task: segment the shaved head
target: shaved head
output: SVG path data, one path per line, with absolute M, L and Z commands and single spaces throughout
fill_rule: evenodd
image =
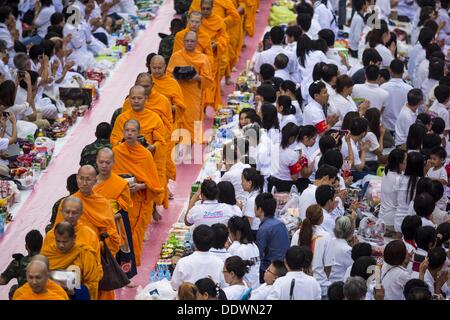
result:
M 47 257 L 41 254 L 38 254 L 34 256 L 31 260 L 31 262 L 35 261 L 39 261 L 45 263 L 45 264 L 50 271 L 50 262 L 49 262 Z
M 197 46 L 197 35 L 194 31 L 190 31 L 186 33 L 184 39 L 184 46 L 186 51 L 190 52 L 194 52 Z
M 75 226 L 76 226 L 82 214 L 83 210 L 83 206 L 82 202 L 79 198 L 71 196 L 66 198 L 62 201 L 61 208 L 61 212 L 63 216 L 64 221 L 68 222 Z
M 153 76 L 158 79 L 164 76 L 165 75 L 166 65 L 165 59 L 161 55 L 157 55 L 153 57 L 150 64 L 151 71 Z
M 49 266 L 48 259 L 41 255 L 39 255 L 34 257 L 28 265 L 26 269 L 26 275 L 27 281 L 32 290 L 36 294 L 42 294 L 47 292 L 47 283 L 49 276 Z
M 140 94 L 144 95 L 145 94 L 145 90 L 142 86 L 138 85 L 133 85 L 135 86 L 131 87 L 130 91 L 130 95 L 134 94 L 132 93 Z
M 136 83 L 137 82 L 142 79 L 147 79 L 151 81 L 151 75 L 146 72 L 141 72 L 143 73 L 139 73 L 136 79 Z M 156 57 L 158 56 L 156 56 L 152 58 L 152 60 Z
M 131 119 L 127 120 L 124 124 L 124 128 L 125 130 L 128 126 L 132 125 L 135 126 L 138 130 L 139 132 L 140 130 L 140 125 L 139 121 L 138 121 L 134 119 Z
M 44 270 L 48 272 L 49 268 L 49 261 L 47 257 L 43 255 L 38 255 L 34 256 L 29 264 L 28 263 L 27 270 L 34 267 L 38 268 L 42 268 Z
M 165 61 L 164 57 L 160 55 L 157 55 L 153 57 L 151 61 L 151 63 L 165 63 Z
M 81 199 L 77 198 L 79 197 L 70 196 L 65 198 L 64 198 L 61 204 L 62 209 L 64 210 L 64 208 L 68 206 L 70 204 L 76 204 L 78 207 L 79 209 L 77 210 L 81 213 L 83 209 L 83 205 Z
M 100 180 L 105 180 L 109 178 L 111 174 L 113 165 L 114 165 L 114 152 L 109 148 L 104 148 L 100 150 L 99 150 L 97 154 L 96 162 L 99 173 Z
M 188 23 L 189 29 L 190 30 L 196 32 L 198 32 L 201 25 L 202 17 L 203 17 L 201 12 L 197 11 L 192 11 L 189 15 Z
M 114 159 L 114 152 L 109 148 L 103 148 L 99 150 L 97 154 L 97 158 L 101 157 L 99 156 L 104 156 Z
M 84 165 L 83 167 L 82 165 L 78 171 L 78 174 L 88 174 L 92 176 L 96 176 L 96 172 L 95 168 L 91 165 Z
M 96 177 L 97 173 L 94 167 L 90 165 L 83 165 L 78 171 L 78 173 L 76 179 L 77 179 L 77 183 L 79 190 L 84 196 L 88 196 L 92 194 L 93 192 L 93 188 L 96 183 Z

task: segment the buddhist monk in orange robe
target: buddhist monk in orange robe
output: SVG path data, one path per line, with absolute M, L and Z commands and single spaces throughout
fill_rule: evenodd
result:
M 91 165 L 85 165 L 80 168 L 77 175 L 77 183 L 79 191 L 71 195 L 78 198 L 82 201 L 83 207 L 83 213 L 78 221 L 89 227 L 96 233 L 100 242 L 100 237 L 103 233 L 107 233 L 109 236 L 106 240 L 109 249 L 114 256 L 117 253 L 122 242 L 117 230 L 114 218 L 114 213 L 109 201 L 102 196 L 94 192 L 93 188 L 96 183 L 96 171 Z M 62 208 L 60 204 L 55 223 L 63 221 L 63 216 L 61 210 Z
M 141 265 L 142 246 L 145 232 L 151 221 L 154 201 L 161 201 L 164 194 L 164 189 L 158 180 L 157 167 L 153 159 L 151 152 L 143 146 L 138 140 L 140 133 L 140 125 L 138 121 L 131 119 L 124 124 L 124 132 L 125 142 L 113 148 L 115 162 L 112 169 L 115 174 L 129 174 L 133 176 L 135 181 L 130 184 L 131 197 L 133 202 L 133 206 L 129 213 L 130 224 L 133 235 L 133 243 L 137 266 Z
M 133 236 L 131 234 L 127 234 L 121 215 L 119 211 L 122 210 L 127 213 L 132 209 L 133 205 L 129 188 L 128 181 L 111 171 L 114 164 L 114 154 L 112 150 L 108 148 L 103 148 L 98 151 L 96 161 L 97 166 L 99 173 L 97 176 L 97 183 L 94 187 L 95 192 L 103 196 L 110 202 L 115 214 L 116 222 L 123 244 L 121 248 L 124 252 L 128 252 L 133 249 L 128 247 L 128 238 Z M 114 291 L 101 291 L 99 297 L 100 300 L 114 300 Z M 129 284 L 128 287 L 133 287 L 135 284 Z M 134 259 L 131 263 L 135 263 Z
M 96 253 L 90 246 L 76 242 L 75 228 L 68 222 L 60 222 L 54 227 L 55 239 L 56 240 L 53 244 L 47 245 L 43 245 L 41 253 L 49 259 L 50 270 L 65 270 L 72 266 L 78 267 L 80 272 L 80 281 L 82 285 L 86 286 L 89 292 L 91 300 L 96 300 L 98 296 L 98 286 L 101 279 L 99 274 Z
M 215 0 L 214 3 L 212 13 L 223 19 L 226 26 L 226 29 L 230 39 L 229 40 L 228 49 L 229 63 L 225 73 L 227 84 L 231 84 L 230 78 L 232 69 L 236 64 L 240 54 L 242 43 L 241 38 L 243 34 L 242 29 L 242 21 L 239 13 L 233 1 L 234 0 Z M 189 11 L 201 11 L 201 0 L 193 0 Z
M 204 95 L 204 91 L 209 88 L 213 87 L 214 81 L 209 61 L 207 56 L 196 51 L 197 43 L 197 34 L 194 32 L 188 32 L 185 36 L 185 44 L 183 49 L 173 53 L 167 68 L 168 73 L 173 75 L 173 71 L 176 66 L 193 66 L 197 73 L 193 79 L 187 80 L 179 80 L 178 82 L 182 90 L 187 108 L 184 114 L 179 132 L 182 138 L 181 143 L 188 144 L 194 142 L 199 143 L 203 143 L 203 136 L 202 123 L 204 116 L 203 111 Z M 191 135 L 188 138 L 187 134 Z
M 211 38 L 214 56 L 218 64 L 218 75 L 215 75 L 215 81 L 214 102 L 213 106 L 217 109 L 221 103 L 221 86 L 220 84 L 221 80 L 225 75 L 229 66 L 228 46 L 230 42 L 230 39 L 226 30 L 226 26 L 223 18 L 212 13 L 213 4 L 213 0 L 202 0 L 201 3 L 202 23 L 200 29 L 206 31 Z
M 53 281 L 49 279 L 48 259 L 42 256 L 41 257 L 46 259 L 47 263 L 36 259 L 34 259 L 28 264 L 26 272 L 27 283 L 16 290 L 13 297 L 13 300 L 70 300 L 64 289 Z
M 90 246 L 96 253 L 100 279 L 103 275 L 101 260 L 100 242 L 96 233 L 89 227 L 84 224 L 80 221 L 83 211 L 83 205 L 81 200 L 76 197 L 70 196 L 61 201 L 61 212 L 63 219 L 62 221 L 69 222 L 74 226 L 76 235 L 76 242 Z M 55 241 L 54 227 L 46 234 L 43 244 L 50 247 Z
M 243 29 L 248 36 L 253 37 L 253 35 L 254 37 L 256 16 L 259 2 L 258 0 L 238 0 L 239 6 L 239 11 L 244 13 L 243 20 Z

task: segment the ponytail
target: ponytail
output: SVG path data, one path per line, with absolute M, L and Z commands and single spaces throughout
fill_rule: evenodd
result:
M 233 272 L 239 279 L 241 279 L 250 271 L 250 267 L 254 265 L 255 263 L 254 261 L 248 260 L 243 260 L 241 257 L 237 256 L 233 256 L 228 258 L 227 258 L 224 265 L 225 269 L 229 272 Z
M 234 216 L 229 219 L 227 226 L 228 225 L 229 232 L 235 235 L 239 231 L 241 235 L 238 240 L 241 244 L 245 244 L 254 243 L 255 240 L 252 232 L 250 223 L 248 217 L 244 216 L 242 217 L 236 216 Z
M 262 193 L 264 184 L 264 177 L 260 174 L 259 174 L 257 170 L 253 168 L 247 168 L 243 170 L 242 176 L 243 176 L 245 180 L 250 181 L 252 184 L 252 191 L 257 190 L 261 193 Z
M 295 108 L 293 107 L 291 98 L 288 96 L 284 95 L 280 95 L 277 100 L 277 103 L 280 108 L 281 106 L 282 111 L 281 113 L 282 115 L 286 115 L 295 114 L 296 112 Z
M 313 235 L 313 226 L 319 225 L 320 220 L 323 216 L 323 211 L 321 207 L 316 204 L 312 204 L 314 205 L 309 206 L 306 212 L 306 217 L 302 222 L 299 236 L 299 240 L 298 245 L 301 246 L 306 246 L 311 248 Z
M 203 294 L 207 293 L 209 297 L 216 298 L 219 300 L 227 300 L 226 296 L 222 289 L 220 288 L 220 284 L 214 282 L 212 279 L 208 278 L 203 278 L 198 280 L 195 284 L 197 291 L 201 294 Z

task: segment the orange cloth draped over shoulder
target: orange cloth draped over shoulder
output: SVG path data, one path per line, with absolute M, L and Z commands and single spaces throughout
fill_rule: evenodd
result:
M 81 283 L 87 287 L 89 291 L 91 300 L 97 300 L 98 294 L 98 284 L 101 279 L 99 275 L 96 253 L 91 247 L 85 244 L 76 243 L 72 249 L 65 253 L 60 252 L 57 247 L 55 242 L 53 243 L 42 247 L 41 254 L 45 256 L 49 259 L 50 270 L 64 270 L 73 265 L 74 265 L 80 268 Z
M 188 132 L 180 132 L 182 139 L 182 143 L 188 144 L 194 142 L 202 144 L 203 140 L 203 136 L 202 123 L 204 114 L 203 112 L 204 94 L 205 90 L 214 86 L 214 81 L 208 57 L 202 53 L 196 52 L 189 52 L 183 49 L 173 53 L 168 65 L 167 72 L 172 75 L 175 66 L 193 66 L 197 72 L 197 74 L 201 76 L 201 81 L 191 80 L 179 81 L 180 86 L 183 91 L 185 101 L 187 108 L 180 123 L 181 128 L 187 130 Z M 194 125 L 195 121 L 198 124 Z M 186 136 L 189 133 L 190 137 Z
M 162 121 L 164 126 L 164 130 L 161 134 L 165 140 L 166 146 L 166 165 L 165 169 L 166 177 L 164 177 L 160 176 L 160 182 L 165 181 L 164 185 L 168 184 L 168 179 L 175 180 L 176 176 L 176 168 L 171 156 L 173 145 L 171 139 L 172 133 L 174 129 L 174 123 L 172 114 L 172 110 L 170 100 L 156 90 L 152 90 L 150 94 L 147 98 L 145 104 L 145 108 L 150 110 L 154 112 L 159 116 Z M 126 99 L 124 104 L 122 108 L 122 112 L 126 111 L 131 110 L 131 105 L 129 99 Z M 164 207 L 167 208 L 168 206 L 168 196 L 164 203 Z
M 99 239 L 96 233 L 89 227 L 83 224 L 83 222 L 78 222 L 76 226 L 75 225 L 76 241 L 77 243 L 84 244 L 90 246 L 96 253 L 99 274 L 100 280 L 103 276 L 103 271 L 101 261 L 101 251 Z M 56 239 L 55 240 L 54 228 L 52 228 L 46 235 L 43 242 L 43 246 L 47 247 L 55 243 Z
M 212 103 L 215 108 L 217 109 L 221 103 L 221 87 L 220 83 L 229 65 L 228 47 L 230 39 L 226 30 L 226 26 L 224 20 L 217 15 L 213 14 L 207 18 L 203 17 L 200 29 L 205 31 L 210 37 L 212 42 L 216 42 L 216 47 L 214 50 L 214 56 L 218 66 L 218 74 L 214 74 L 215 84 L 213 92 L 209 93 L 213 96 L 206 95 L 206 104 Z
M 165 136 L 165 128 L 162 119 L 153 111 L 149 109 L 147 102 L 144 110 L 137 112 L 133 110 L 129 110 L 124 112 L 117 117 L 110 139 L 112 146 L 116 146 L 123 140 L 123 127 L 126 121 L 133 119 L 137 120 L 140 124 L 141 129 L 140 133 L 149 144 L 153 144 L 156 148 L 154 153 L 153 158 L 158 169 L 158 173 L 159 181 L 166 191 L 161 202 L 154 202 L 158 205 L 163 204 L 166 209 L 168 205 L 168 197 L 166 165 L 167 159 L 167 146 Z M 124 103 L 130 103 L 128 97 Z
M 248 36 L 252 37 L 254 36 L 255 28 L 256 16 L 259 3 L 259 1 L 257 0 L 238 0 L 239 4 L 239 6 L 244 8 L 244 18 L 243 29 Z
M 48 279 L 47 284 L 47 293 L 38 294 L 34 293 L 28 283 L 26 283 L 22 286 L 18 288 L 15 292 L 12 300 L 70 300 L 65 290 L 59 285 L 50 279 Z
M 175 108 L 174 127 L 173 129 L 179 128 L 179 124 L 180 120 L 184 113 L 186 109 L 186 105 L 184 99 L 183 93 L 180 86 L 176 80 L 169 75 L 165 74 L 163 77 L 158 78 L 152 75 L 153 89 L 168 98 L 171 104 Z
M 197 33 L 197 45 L 196 50 L 201 53 L 205 54 L 208 58 L 210 62 L 213 72 L 216 65 L 215 64 L 215 60 L 213 50 L 211 46 L 211 39 L 208 33 L 201 29 Z M 184 48 L 184 38 L 187 32 L 191 31 L 188 25 L 184 30 L 178 32 L 175 36 L 173 52 L 174 53 Z
M 127 212 L 131 209 L 133 205 L 127 181 L 119 176 L 111 172 L 111 176 L 106 180 L 99 183 L 94 186 L 93 190 L 104 197 L 108 200 L 117 202 L 118 206 L 122 209 Z M 105 291 L 99 290 L 99 300 L 114 300 L 115 298 L 114 290 L 109 291 Z M 126 243 L 126 232 L 122 221 L 120 218 L 120 227 L 119 225 L 122 243 Z
M 161 203 L 164 193 L 164 188 L 158 180 L 157 167 L 154 161 L 151 152 L 139 144 L 132 146 L 127 143 L 123 143 L 113 148 L 115 162 L 113 168 L 113 172 L 117 174 L 130 174 L 134 176 L 137 183 L 143 183 L 147 186 L 145 190 L 140 190 L 131 194 L 133 205 L 132 209 L 128 212 L 133 239 L 134 252 L 136 259 L 136 265 L 140 266 L 141 262 L 142 248 L 145 231 L 151 221 L 153 210 L 153 202 Z
M 236 6 L 232 0 L 215 0 L 214 3 L 212 13 L 221 17 L 224 21 L 229 38 L 228 52 L 229 58 L 229 64 L 225 74 L 227 76 L 231 75 L 231 70 L 236 64 L 239 57 L 242 45 L 242 41 L 241 39 L 243 34 L 242 29 L 242 21 Z M 193 0 L 192 5 L 191 3 L 190 11 L 201 11 L 201 0 Z
M 106 233 L 110 236 L 106 240 L 109 249 L 114 256 L 117 253 L 122 242 L 117 230 L 114 218 L 114 214 L 109 201 L 102 196 L 94 192 L 90 196 L 85 196 L 79 191 L 72 195 L 80 199 L 83 204 L 83 212 L 78 223 L 82 223 L 86 226 L 90 227 L 96 234 L 99 240 L 102 233 Z M 58 212 L 55 223 L 56 224 L 64 220 L 61 211 L 61 204 L 58 209 Z

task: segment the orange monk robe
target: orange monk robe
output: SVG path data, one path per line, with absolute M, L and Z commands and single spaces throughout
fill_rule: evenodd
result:
M 210 61 L 212 69 L 215 65 L 214 53 L 211 45 L 211 39 L 207 32 L 201 29 L 197 33 L 197 45 L 196 49 L 197 51 L 206 55 Z M 187 32 L 191 31 L 188 25 L 184 30 L 178 32 L 175 36 L 173 51 L 174 53 L 184 48 L 184 38 Z
M 239 46 L 240 40 L 242 33 L 242 23 L 241 18 L 233 1 L 234 0 L 215 0 L 214 3 L 212 13 L 219 16 L 223 19 L 226 26 L 226 29 L 230 39 L 228 47 L 229 65 L 226 71 L 225 75 L 228 76 L 231 74 L 231 70 L 236 63 L 240 54 L 241 46 Z M 193 0 L 193 1 L 190 7 L 190 11 L 201 11 L 201 0 Z
M 220 84 L 221 80 L 226 73 L 226 71 L 229 65 L 228 48 L 229 42 L 229 38 L 224 21 L 222 18 L 215 14 L 211 14 L 208 18 L 203 17 L 200 29 L 206 31 L 210 37 L 212 41 L 216 43 L 216 47 L 214 50 L 214 55 L 216 62 L 218 65 L 218 74 L 214 74 L 215 83 L 214 90 L 211 94 L 213 95 L 211 96 L 206 95 L 207 103 L 213 103 L 216 110 L 221 103 L 221 86 Z
M 117 174 L 132 174 L 135 178 L 137 183 L 145 183 L 146 189 L 131 194 L 133 205 L 132 209 L 128 212 L 133 239 L 134 252 L 136 259 L 136 265 L 140 266 L 141 262 L 142 248 L 145 231 L 151 221 L 153 210 L 153 202 L 160 202 L 164 195 L 164 187 L 159 183 L 157 172 L 157 167 L 153 159 L 151 152 L 139 144 L 131 146 L 127 143 L 123 143 L 113 148 L 115 162 L 112 171 Z
M 101 261 L 101 252 L 99 239 L 96 233 L 89 227 L 83 224 L 83 222 L 78 222 L 76 226 L 75 225 L 76 241 L 77 243 L 84 244 L 90 246 L 96 253 L 99 275 L 99 277 L 102 278 L 103 272 Z M 56 241 L 53 227 L 46 235 L 43 242 L 43 246 L 49 246 Z
M 186 105 L 184 101 L 183 93 L 180 86 L 176 80 L 169 75 L 165 74 L 163 77 L 157 78 L 152 74 L 153 89 L 165 96 L 170 100 L 171 105 L 175 108 L 174 125 L 174 129 L 178 128 L 180 120 L 186 109 Z
M 111 176 L 106 180 L 96 184 L 93 189 L 93 191 L 101 195 L 111 202 L 114 212 L 116 213 L 115 207 L 116 203 L 119 208 L 127 212 L 131 209 L 133 205 L 128 185 L 128 181 L 113 173 L 111 173 Z M 115 298 L 114 290 L 109 291 L 105 291 L 99 290 L 99 300 L 114 300 Z M 126 232 L 122 220 L 118 228 L 120 228 L 120 234 L 122 238 L 122 243 L 126 243 Z
M 155 203 L 159 205 L 163 204 L 167 208 L 168 200 L 167 180 L 166 173 L 167 149 L 166 138 L 163 136 L 167 133 L 163 122 L 157 113 L 151 110 L 150 110 L 146 100 L 146 106 L 144 110 L 137 112 L 133 111 L 132 109 L 124 112 L 118 116 L 115 122 L 110 139 L 112 146 L 118 145 L 123 140 L 123 127 L 125 122 L 131 119 L 137 120 L 140 124 L 141 129 L 140 132 L 142 136 L 146 139 L 147 143 L 154 145 L 156 149 L 153 155 L 153 158 L 158 169 L 158 175 L 160 183 L 166 188 L 165 195 L 160 202 Z M 129 101 L 128 97 L 126 100 Z
M 47 284 L 47 293 L 38 294 L 34 293 L 28 283 L 26 283 L 22 286 L 18 288 L 15 292 L 12 300 L 70 300 L 65 290 L 59 285 L 50 279 L 48 279 Z
M 194 80 L 178 81 L 183 91 L 185 101 L 187 108 L 183 116 L 180 128 L 188 130 L 190 134 L 189 138 L 186 137 L 183 143 L 189 143 L 194 141 L 194 137 L 196 143 L 203 143 L 203 134 L 202 129 L 194 135 L 194 122 L 199 121 L 195 128 L 202 128 L 203 115 L 204 91 L 209 88 L 213 87 L 214 81 L 209 61 L 206 55 L 196 52 L 189 52 L 183 49 L 173 53 L 167 68 L 167 73 L 172 74 L 175 66 L 193 66 L 201 77 L 201 82 Z M 190 139 L 190 141 L 185 141 Z
M 98 294 L 98 284 L 101 279 L 99 275 L 96 253 L 90 246 L 80 243 L 76 243 L 72 249 L 65 253 L 60 252 L 56 245 L 55 242 L 49 245 L 43 245 L 40 253 L 49 259 L 50 270 L 65 270 L 73 265 L 77 266 L 80 270 L 81 284 L 86 286 L 89 291 L 91 300 L 97 300 Z
M 170 100 L 156 90 L 152 90 L 145 103 L 145 108 L 155 112 L 159 116 L 163 123 L 164 127 L 164 131 L 161 133 L 165 140 L 166 146 L 166 167 L 159 171 L 161 183 L 167 184 L 169 179 L 175 180 L 176 176 L 176 168 L 171 156 L 173 145 L 171 138 L 172 133 L 174 129 L 174 124 Z M 122 108 L 122 112 L 131 110 L 131 105 L 129 100 L 127 97 Z M 167 191 L 167 196 L 164 201 L 164 207 L 168 208 L 168 189 Z M 165 172 L 165 176 L 161 175 Z
M 244 16 L 244 29 L 247 35 L 251 37 L 254 37 L 256 16 L 259 3 L 259 1 L 257 0 L 239 0 L 239 3 L 242 8 L 243 6 L 245 11 Z
M 82 223 L 86 226 L 90 227 L 96 234 L 99 240 L 102 233 L 106 233 L 110 236 L 106 240 L 109 249 L 114 256 L 117 253 L 122 242 L 117 230 L 114 218 L 114 213 L 109 201 L 102 196 L 94 192 L 89 196 L 85 196 L 79 191 L 72 195 L 80 199 L 83 204 L 83 212 L 78 223 Z M 59 206 L 55 224 L 56 224 L 64 220 L 61 212 L 61 205 Z

